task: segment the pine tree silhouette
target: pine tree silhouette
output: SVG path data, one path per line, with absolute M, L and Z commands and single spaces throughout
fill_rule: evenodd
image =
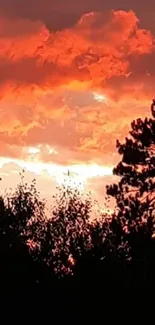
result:
M 132 261 L 133 271 L 133 283 L 146 286 L 155 284 L 154 278 L 153 276 L 155 260 L 154 234 L 155 218 L 155 100 L 153 100 L 151 107 L 152 118 L 138 119 L 131 123 L 131 130 L 123 145 L 117 139 L 117 145 L 118 153 L 122 156 L 121 160 L 113 171 L 114 175 L 120 176 L 120 179 L 118 183 L 107 187 L 107 194 L 112 196 L 116 199 L 117 213 L 112 219 L 111 228 L 117 239 L 117 247 L 124 252 L 128 260 Z

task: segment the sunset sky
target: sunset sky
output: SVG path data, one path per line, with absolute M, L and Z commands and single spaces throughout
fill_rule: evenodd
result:
M 104 196 L 105 184 L 112 181 L 112 169 L 118 160 L 115 144 L 117 138 L 122 139 L 127 135 L 131 121 L 138 117 L 143 117 L 149 114 L 149 107 L 155 92 L 155 26 L 154 22 L 155 4 L 154 0 L 149 0 L 144 3 L 133 0 L 77 0 L 0 0 L 0 126 L 0 163 L 1 189 L 15 185 L 20 180 L 19 173 L 24 167 L 26 171 L 26 180 L 32 180 L 35 176 L 39 188 L 44 196 L 48 198 L 55 187 L 55 183 L 62 184 L 69 170 L 75 183 L 81 182 L 85 189 L 91 190 L 94 196 L 100 200 Z

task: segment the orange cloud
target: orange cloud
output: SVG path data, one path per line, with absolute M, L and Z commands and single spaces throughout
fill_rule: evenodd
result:
M 39 51 L 40 62 L 42 62 L 42 66 L 48 62 L 57 67 L 57 73 L 56 82 L 59 76 L 59 84 L 68 83 L 74 80 L 89 82 L 92 87 L 101 86 L 109 79 L 114 76 L 128 75 L 130 71 L 130 56 L 139 56 L 153 52 L 153 38 L 150 32 L 143 29 L 138 29 L 138 20 L 134 12 L 114 11 L 107 16 L 103 13 L 93 13 L 85 14 L 72 29 L 69 29 L 51 34 L 44 47 Z
M 123 11 L 113 11 L 107 15 L 104 13 L 97 13 L 93 12 L 82 16 L 78 22 L 73 28 L 55 32 L 56 33 L 49 32 L 43 23 L 20 20 L 7 21 L 1 18 L 0 24 L 3 32 L 0 33 L 0 55 L 1 71 L 0 82 L 4 84 L 12 83 L 19 87 L 24 87 L 28 85 L 31 87 L 38 86 L 42 89 L 47 89 L 69 84 L 74 80 L 81 82 L 89 82 L 91 87 L 103 86 L 107 80 L 115 76 L 128 75 L 130 72 L 130 58 L 133 56 L 139 56 L 148 54 L 153 51 L 153 37 L 149 31 L 138 28 L 138 19 L 132 11 L 127 12 Z
M 83 15 L 75 25 L 71 28 L 55 32 L 50 32 L 41 21 L 17 20 L 0 18 L 0 65 L 1 69 L 0 80 L 1 97 L 0 106 L 1 113 L 0 124 L 0 130 L 1 140 L 6 146 L 0 150 L 2 155 L 13 155 L 12 149 L 15 155 L 23 157 L 22 146 L 37 146 L 38 144 L 54 146 L 58 152 L 57 156 L 43 151 L 39 156 L 41 160 L 52 161 L 63 163 L 65 158 L 65 164 L 69 161 L 73 163 L 79 160 L 103 159 L 108 151 L 113 150 L 116 138 L 121 136 L 132 118 L 145 113 L 141 103 L 136 103 L 137 111 L 133 106 L 135 99 L 147 99 L 152 96 L 155 72 L 154 65 L 154 36 L 147 30 L 139 27 L 139 21 L 134 12 L 130 11 L 112 11 L 107 14 L 103 12 L 93 12 Z M 103 103 L 98 103 L 91 97 L 94 91 L 101 92 L 111 100 L 108 107 Z M 126 113 L 125 101 L 128 97 L 128 106 L 130 100 L 133 95 L 130 111 Z M 74 102 L 72 101 L 73 91 L 80 89 L 76 92 Z
M 23 57 L 30 58 L 35 57 L 37 53 L 38 48 L 44 44 L 48 38 L 50 34 L 46 28 L 43 23 L 38 21 L 34 22 L 27 20 L 22 19 L 18 20 L 9 20 L 5 18 L 1 17 L 0 20 L 0 56 L 1 60 L 4 59 L 4 64 L 7 59 L 13 62 L 25 58 Z
M 137 119 L 139 117 L 143 118 L 150 115 L 150 109 L 149 111 L 150 101 L 148 100 L 137 100 L 131 97 L 127 100 L 123 99 L 116 102 L 110 101 L 110 100 L 100 103 L 93 108 L 93 106 L 83 108 L 79 119 L 76 123 L 76 127 L 80 132 L 79 140 L 79 144 L 77 150 L 82 156 L 82 151 L 87 157 L 87 159 L 91 159 L 91 157 L 95 157 L 97 161 L 106 165 L 111 164 L 115 165 L 118 160 L 118 157 L 116 149 L 116 139 L 123 140 L 128 133 L 130 128 L 130 124 L 133 119 Z

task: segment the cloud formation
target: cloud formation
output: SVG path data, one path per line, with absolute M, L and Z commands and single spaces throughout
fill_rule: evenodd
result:
M 77 161 L 97 161 L 108 164 L 107 153 L 114 149 L 115 138 L 122 136 L 131 119 L 145 113 L 143 102 L 148 102 L 153 94 L 153 89 L 155 73 L 154 68 L 154 35 L 148 30 L 142 27 L 134 11 L 113 10 L 108 12 L 91 12 L 84 14 L 70 27 L 56 30 L 49 28 L 47 23 L 39 15 L 35 17 L 23 15 L 19 2 L 18 11 L 11 14 L 6 1 L 1 8 L 4 15 L 0 19 L 0 92 L 1 96 L 0 107 L 1 114 L 0 119 L 1 155 L 6 156 L 11 155 L 15 157 L 19 156 L 23 159 L 28 157 L 28 151 L 23 152 L 23 147 L 42 145 L 42 150 L 38 155 L 38 159 L 62 164 L 73 163 Z M 109 101 L 100 103 L 95 100 L 93 96 L 94 91 L 103 94 Z M 130 105 L 130 111 L 126 112 L 126 99 Z M 55 10 L 59 9 L 60 2 L 55 3 Z M 54 155 L 50 148 L 55 148 L 58 154 Z M 49 4 L 43 7 L 47 13 Z M 111 157 L 111 163 L 116 160 Z M 41 0 L 38 5 L 42 8 Z M 80 8 L 76 11 L 80 13 Z
M 0 16 L 16 19 L 24 19 L 34 21 L 42 21 L 47 27 L 50 31 L 54 31 L 72 27 L 74 26 L 83 14 L 94 11 L 95 12 L 100 12 L 114 10 L 119 10 L 121 9 L 127 11 L 131 9 L 136 13 L 140 20 L 144 28 L 150 28 L 155 31 L 154 22 L 154 17 L 155 5 L 153 0 L 150 0 L 146 2 L 139 3 L 134 0 L 116 0 L 118 1 L 112 0 L 107 1 L 99 0 L 87 0 L 85 1 L 81 0 L 77 1 L 69 0 L 22 0 L 0 0 Z
M 24 21 L 25 20 L 13 21 L 8 21 L 1 19 L 0 24 L 2 27 L 2 31 L 0 35 L 0 59 L 1 69 L 0 84 L 6 84 L 10 82 L 19 87 L 29 85 L 30 87 L 34 86 L 42 88 L 51 88 L 69 84 L 76 80 L 80 82 L 88 83 L 93 87 L 103 86 L 107 80 L 115 76 L 126 76 L 131 72 L 130 67 L 130 61 L 137 57 L 140 59 L 144 55 L 148 55 L 154 51 L 153 37 L 149 31 L 138 27 L 138 20 L 136 16 L 132 11 L 128 12 L 122 11 L 113 11 L 108 14 L 102 13 L 96 13 L 94 12 L 83 15 L 73 28 L 53 33 L 48 31 L 44 24 L 40 22 Z

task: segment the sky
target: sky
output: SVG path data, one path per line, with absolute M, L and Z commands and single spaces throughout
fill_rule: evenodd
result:
M 25 178 L 29 181 L 35 178 L 43 196 L 49 198 L 55 189 L 56 184 L 61 185 L 67 177 L 68 169 L 71 175 L 72 185 L 80 182 L 85 191 L 91 190 L 95 198 L 102 201 L 105 193 L 105 185 L 116 180 L 112 175 L 112 169 L 119 160 L 115 146 L 117 139 L 123 140 L 128 133 L 131 121 L 139 117 L 144 117 L 149 114 L 149 108 L 155 92 L 154 88 L 155 80 L 155 26 L 154 22 L 155 4 L 153 0 L 148 0 L 143 3 L 133 0 L 107 0 L 77 0 L 0 0 L 0 163 L 1 189 L 12 187 L 20 181 L 19 172 L 25 168 Z

